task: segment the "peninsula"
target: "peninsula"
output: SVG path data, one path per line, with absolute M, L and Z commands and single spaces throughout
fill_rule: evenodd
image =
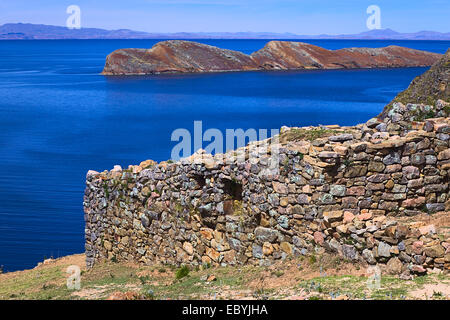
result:
M 276 70 L 327 69 L 389 68 L 404 67 L 417 67 L 430 66 L 441 58 L 440 54 L 423 51 L 397 46 L 391 46 L 380 48 L 348 48 L 336 50 L 330 50 L 302 42 L 280 41 L 270 41 L 261 49 L 249 55 L 239 52 L 190 41 L 178 40 L 170 40 L 157 43 L 150 49 L 137 49 L 133 48 L 116 50 L 107 56 L 102 75 L 139 75 L 169 73 L 193 73 L 243 71 Z

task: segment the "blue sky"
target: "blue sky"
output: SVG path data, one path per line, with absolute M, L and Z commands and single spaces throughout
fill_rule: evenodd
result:
M 450 1 L 446 0 L 312 0 L 123 0 L 119 1 L 105 0 L 0 0 L 0 24 L 15 22 L 40 23 L 64 26 L 68 15 L 65 10 L 70 4 L 78 5 L 81 9 L 81 26 L 111 29 L 125 28 L 150 32 L 212 32 L 219 31 L 238 32 L 242 31 L 267 32 L 290 32 L 298 34 L 341 34 L 367 31 L 366 21 L 369 16 L 366 12 L 368 5 L 378 5 L 381 10 L 381 27 L 393 29 L 400 32 L 412 32 L 427 30 L 450 32 Z

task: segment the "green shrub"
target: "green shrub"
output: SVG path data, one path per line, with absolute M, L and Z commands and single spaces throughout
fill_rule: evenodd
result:
M 276 272 L 275 270 L 272 274 L 276 276 L 276 277 L 280 277 L 284 275 L 284 271 L 278 270 Z
M 435 298 L 439 298 L 443 297 L 443 293 L 438 291 L 439 292 L 433 291 L 433 293 L 432 297 Z
M 183 265 L 177 270 L 175 275 L 177 280 L 181 279 L 189 275 L 190 270 L 189 269 L 187 266 Z
M 148 282 L 150 279 L 151 278 L 147 275 L 148 276 L 143 276 L 139 277 L 139 281 L 140 280 L 142 285 L 145 285 L 147 281 Z
M 449 116 L 450 114 L 450 106 L 445 106 L 444 109 L 443 109 L 447 116 Z
M 203 263 L 203 269 L 207 269 L 211 268 L 211 263 L 207 262 L 208 263 Z

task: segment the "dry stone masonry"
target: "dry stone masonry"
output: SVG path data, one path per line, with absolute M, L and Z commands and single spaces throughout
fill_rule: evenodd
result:
M 148 160 L 124 170 L 117 166 L 112 170 L 100 173 L 88 171 L 84 201 L 86 228 L 86 254 L 88 267 L 101 259 L 138 261 L 145 264 L 234 265 L 243 264 L 269 265 L 274 261 L 292 256 L 307 255 L 325 251 L 333 252 L 349 260 L 386 266 L 389 271 L 407 276 L 411 273 L 424 273 L 435 268 L 450 270 L 450 239 L 444 228 L 433 225 L 416 225 L 407 219 L 422 215 L 443 215 L 445 220 L 450 209 L 449 177 L 450 173 L 450 104 L 440 100 L 434 105 L 395 103 L 383 119 L 373 118 L 366 123 L 352 127 L 329 126 L 294 128 L 283 127 L 279 136 L 279 174 L 260 175 L 260 169 L 268 159 L 262 156 L 256 161 L 230 164 L 201 151 L 186 159 L 158 163 Z M 251 153 L 259 142 L 251 142 L 244 150 Z
M 279 150 L 276 162 L 279 170 L 270 174 L 265 171 L 273 156 L 269 154 L 239 162 L 229 160 L 236 154 L 256 155 L 266 141 L 252 142 L 247 147 L 227 153 L 225 157 L 208 155 L 201 151 L 181 161 L 156 163 L 150 160 L 124 170 L 119 166 L 108 172 L 88 171 L 84 201 L 86 228 L 85 232 L 87 265 L 92 266 L 101 259 L 138 261 L 147 264 L 253 264 L 268 265 L 279 259 L 325 251 L 333 252 L 349 260 L 380 266 L 386 271 L 408 279 L 412 273 L 422 274 L 435 269 L 450 270 L 450 200 L 449 187 L 450 165 L 450 107 L 448 90 L 450 49 L 429 71 L 418 77 L 386 107 L 379 117 L 354 127 L 327 126 L 296 128 L 283 127 L 274 150 Z

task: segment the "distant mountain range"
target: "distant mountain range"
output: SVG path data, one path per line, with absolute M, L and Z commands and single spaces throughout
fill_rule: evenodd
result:
M 400 33 L 390 29 L 380 29 L 354 34 L 330 35 L 325 34 L 317 35 L 302 35 L 290 33 L 250 32 L 208 32 L 188 33 L 184 32 L 172 33 L 152 33 L 136 31 L 127 29 L 109 30 L 94 28 L 69 29 L 65 27 L 39 24 L 19 23 L 9 23 L 0 26 L 0 40 L 10 40 L 55 39 L 351 39 L 374 40 L 450 40 L 450 33 L 443 33 L 432 31 L 422 31 L 414 33 Z

